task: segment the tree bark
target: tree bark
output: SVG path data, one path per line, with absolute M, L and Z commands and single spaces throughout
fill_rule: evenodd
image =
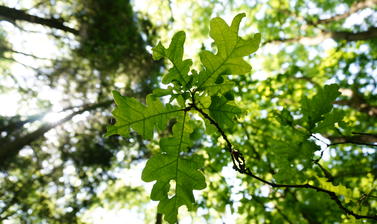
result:
M 315 22 L 309 22 L 310 25 L 314 25 L 315 26 L 319 24 L 325 24 L 344 19 L 357 12 L 364 9 L 369 8 L 375 7 L 377 4 L 377 0 L 363 0 L 365 1 L 360 1 L 353 3 L 349 10 L 346 12 L 345 13 L 336 15 L 327 19 L 322 19 Z
M 64 20 L 60 19 L 50 18 L 44 18 L 37 16 L 31 15 L 27 13 L 23 10 L 20 10 L 4 6 L 0 6 L 0 20 L 17 21 L 26 21 L 32 23 L 38 24 L 52 28 L 57 29 L 77 35 L 79 34 L 78 30 L 69 27 L 64 25 Z
M 370 27 L 367 31 L 355 33 L 351 32 L 340 31 L 334 32 L 328 32 L 333 39 L 337 41 L 342 40 L 353 41 L 364 40 L 368 40 L 372 39 L 377 38 L 377 27 Z
M 350 97 L 349 99 L 339 100 L 334 102 L 334 104 L 339 105 L 343 105 L 348 106 L 361 112 L 367 114 L 371 117 L 377 117 L 377 105 L 372 105 L 366 100 L 364 95 L 358 91 L 358 87 L 356 86 L 350 89 L 340 89 L 343 95 Z
M 21 149 L 30 144 L 41 137 L 47 132 L 52 129 L 72 119 L 73 117 L 86 111 L 90 111 L 98 108 L 105 107 L 111 104 L 114 101 L 110 100 L 112 101 L 107 101 L 96 104 L 88 105 L 77 111 L 72 113 L 64 118 L 54 123 L 48 123 L 41 125 L 41 127 L 34 131 L 10 142 L 3 143 L 0 147 L 0 161 L 5 161 L 17 155 Z
M 345 40 L 348 41 L 369 40 L 377 38 L 377 27 L 371 27 L 366 31 L 354 33 L 355 32 L 342 31 L 321 31 L 317 36 L 309 37 L 304 36 L 295 38 L 285 38 L 287 39 L 282 38 L 264 41 L 263 45 L 273 43 L 271 44 L 286 43 L 293 43 L 297 42 L 306 45 L 317 45 L 324 41 L 325 40 L 331 38 L 337 41 Z
M 356 135 L 350 136 L 327 136 L 327 137 L 331 142 L 330 146 L 331 145 L 346 144 L 348 143 L 351 144 L 363 145 L 372 146 L 377 146 L 377 144 L 375 144 L 377 141 L 377 136 L 376 134 L 362 133 L 353 133 Z

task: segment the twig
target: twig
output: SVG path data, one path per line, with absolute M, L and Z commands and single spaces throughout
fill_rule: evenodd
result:
M 359 142 L 353 141 L 344 141 L 346 142 L 342 142 L 332 143 L 327 146 L 331 146 L 343 144 L 350 144 L 361 145 L 373 147 L 377 147 L 377 145 L 376 144 L 366 143 Z
M 252 173 L 250 169 L 246 165 L 245 160 L 242 153 L 238 150 L 234 149 L 232 145 L 224 131 L 219 125 L 219 124 L 200 108 L 199 109 L 195 103 L 195 98 L 192 94 L 192 102 L 189 108 L 192 109 L 192 108 L 199 112 L 199 113 L 213 125 L 214 125 L 223 138 L 227 144 L 227 147 L 232 159 L 233 164 L 233 168 L 240 173 L 251 177 L 263 183 L 275 188 L 291 188 L 308 189 L 312 189 L 326 194 L 334 201 L 335 201 L 339 208 L 345 212 L 346 214 L 354 216 L 357 219 L 370 219 L 377 220 L 377 215 L 362 215 L 354 213 L 353 211 L 344 206 L 336 194 L 337 193 L 312 185 L 308 184 L 280 184 L 268 181 Z

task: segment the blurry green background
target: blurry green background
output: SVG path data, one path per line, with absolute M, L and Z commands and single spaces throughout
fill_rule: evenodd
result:
M 241 24 L 241 35 L 260 32 L 262 36 L 262 46 L 249 60 L 254 68 L 249 75 L 233 77 L 238 86 L 235 90 L 237 103 L 248 111 L 231 137 L 245 156 L 252 171 L 266 178 L 273 176 L 277 180 L 285 183 L 305 181 L 305 175 L 324 175 L 322 167 L 328 171 L 332 184 L 345 186 L 353 191 L 354 199 L 347 205 L 354 211 L 361 214 L 377 214 L 377 152 L 377 1 L 269 0 L 208 1 L 174 0 L 167 1 L 143 0 L 65 0 L 0 0 L 0 223 L 156 223 L 156 204 L 149 199 L 151 184 L 142 183 L 140 176 L 145 162 L 156 149 L 156 141 L 146 141 L 134 132 L 128 140 L 117 136 L 103 138 L 107 126 L 114 122 L 110 115 L 113 105 L 111 90 L 142 100 L 156 87 L 161 87 L 161 77 L 166 68 L 165 61 L 152 61 L 151 49 L 160 40 L 166 45 L 176 31 L 183 30 L 188 34 L 185 49 L 186 57 L 194 58 L 194 66 L 199 66 L 198 51 L 212 48 L 208 33 L 210 19 L 219 15 L 228 22 L 238 13 L 245 12 L 248 18 Z M 327 195 L 309 190 L 276 190 L 237 173 L 229 165 L 230 159 L 214 136 L 205 136 L 197 143 L 208 152 L 204 171 L 208 187 L 196 194 L 199 210 L 190 213 L 182 209 L 181 223 L 355 223 L 354 218 L 345 215 Z M 322 159 L 319 166 L 300 153 L 304 146 L 294 146 L 294 134 L 279 123 L 275 115 L 284 108 L 299 118 L 300 98 L 313 96 L 319 87 L 331 83 L 338 83 L 342 94 L 334 104 L 335 109 L 344 115 L 342 127 L 330 128 L 313 140 L 321 147 Z M 293 170 L 278 168 L 286 166 Z

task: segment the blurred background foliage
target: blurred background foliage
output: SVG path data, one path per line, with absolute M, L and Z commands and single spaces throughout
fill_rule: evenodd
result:
M 175 32 L 183 29 L 187 34 L 186 55 L 198 61 L 198 50 L 211 48 L 208 36 L 210 19 L 218 15 L 229 22 L 237 13 L 245 12 L 248 18 L 241 27 L 241 34 L 261 32 L 262 46 L 249 60 L 254 68 L 249 75 L 231 77 L 238 84 L 234 94 L 238 104 L 248 111 L 232 134 L 231 139 L 244 154 L 253 172 L 267 179 L 274 179 L 284 183 L 304 183 L 308 177 L 324 177 L 335 186 L 344 186 L 353 191 L 353 199 L 345 204 L 352 210 L 361 214 L 377 214 L 377 155 L 376 151 L 377 139 L 377 0 L 355 0 L 332 1 L 313 0 L 195 1 L 172 0 L 168 1 L 90 0 L 69 1 L 53 0 L 14 1 L 2 0 L 0 6 L 0 223 L 100 223 L 96 217 L 104 216 L 112 210 L 131 211 L 138 215 L 140 223 L 158 223 L 161 217 L 156 216 L 155 204 L 149 202 L 150 185 L 141 184 L 140 174 L 146 160 L 157 147 L 156 141 L 144 141 L 135 133 L 128 139 L 117 137 L 103 138 L 107 125 L 113 123 L 110 112 L 112 108 L 111 90 L 118 90 L 123 94 L 144 100 L 146 95 L 159 85 L 165 68 L 164 61 L 152 61 L 150 50 L 160 40 L 166 44 Z M 198 202 L 198 213 L 186 213 L 181 222 L 204 223 L 358 223 L 353 217 L 345 215 L 327 195 L 310 190 L 276 190 L 234 172 L 229 165 L 230 160 L 218 135 L 202 136 L 203 130 L 196 130 L 197 148 L 207 159 L 205 173 L 208 187 L 196 195 Z M 279 122 L 279 116 L 286 112 L 296 119 L 301 119 L 302 98 L 313 96 L 324 84 L 338 83 L 342 95 L 332 104 L 345 117 L 335 126 L 322 130 L 311 138 L 312 144 L 302 146 L 302 138 L 295 129 Z

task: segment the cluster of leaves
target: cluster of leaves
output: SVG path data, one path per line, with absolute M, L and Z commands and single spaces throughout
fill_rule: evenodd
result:
M 257 50 L 260 40 L 260 35 L 256 34 L 252 39 L 245 40 L 238 36 L 239 25 L 244 14 L 236 15 L 230 27 L 220 18 L 211 19 L 210 30 L 210 35 L 214 40 L 218 50 L 216 54 L 209 51 L 201 51 L 200 58 L 203 66 L 199 72 L 189 68 L 193 63 L 188 59 L 183 60 L 185 35 L 182 31 L 175 34 L 168 48 L 165 48 L 160 42 L 153 50 L 153 59 L 167 58 L 173 65 L 161 81 L 169 86 L 165 89 L 156 89 L 152 94 L 147 96 L 146 106 L 133 98 L 121 96 L 118 92 L 114 92 L 114 97 L 117 107 L 113 113 L 116 119 L 116 124 L 108 129 L 108 135 L 118 134 L 127 137 L 131 129 L 137 132 L 146 139 L 152 139 L 155 131 L 162 131 L 166 129 L 169 121 L 174 120 L 175 122 L 170 135 L 159 140 L 160 152 L 149 159 L 142 175 L 142 179 L 148 182 L 156 180 L 151 195 L 152 200 L 159 200 L 158 212 L 164 214 L 167 221 L 173 223 L 177 221 L 178 208 L 182 205 L 186 205 L 189 210 L 194 209 L 194 201 L 193 190 L 199 190 L 206 187 L 204 176 L 200 170 L 203 166 L 204 162 L 202 157 L 191 150 L 193 144 L 192 136 L 196 123 L 193 114 L 198 113 L 207 124 L 212 126 L 211 121 L 215 121 L 221 128 L 230 129 L 234 126 L 234 118 L 241 113 L 241 109 L 235 105 L 231 91 L 233 84 L 225 75 L 236 74 L 244 74 L 250 71 L 251 67 L 242 57 L 249 55 Z M 169 96 L 170 101 L 164 104 L 161 100 L 161 96 Z M 169 192 L 173 188 L 175 192 L 173 196 L 169 198 Z M 207 132 L 214 131 L 209 126 Z M 211 120 L 206 119 L 211 116 Z
M 157 60 L 164 58 L 170 61 L 172 65 L 161 81 L 168 87 L 164 89 L 155 89 L 152 94 L 147 96 L 145 105 L 134 98 L 122 96 L 114 90 L 113 94 L 117 106 L 113 113 L 116 123 L 108 128 L 107 136 L 114 135 L 129 136 L 132 129 L 147 140 L 154 139 L 156 131 L 161 134 L 168 129 L 168 136 L 159 138 L 160 151 L 149 159 L 142 173 L 142 179 L 147 182 L 156 181 L 151 192 L 151 199 L 159 201 L 158 212 L 164 214 L 166 220 L 170 223 L 176 223 L 179 207 L 184 205 L 190 210 L 195 209 L 195 201 L 193 191 L 206 188 L 205 178 L 201 170 L 205 164 L 200 151 L 194 147 L 195 130 L 204 124 L 206 135 L 221 135 L 224 140 L 235 170 L 272 187 L 279 188 L 297 188 L 312 189 L 327 194 L 344 212 L 357 218 L 377 218 L 370 216 L 357 214 L 345 207 L 339 196 L 346 198 L 352 198 L 350 191 L 343 186 L 335 186 L 326 179 L 314 175 L 310 176 L 291 171 L 298 168 L 292 166 L 295 160 L 300 159 L 305 160 L 304 169 L 313 165 L 314 152 L 321 148 L 312 141 L 313 133 L 321 133 L 338 125 L 342 125 L 342 113 L 332 108 L 332 103 L 339 95 L 338 86 L 334 84 L 325 86 L 312 98 L 304 97 L 301 102 L 301 110 L 295 119 L 291 112 L 285 109 L 280 112 L 277 117 L 281 124 L 290 127 L 295 137 L 274 146 L 279 149 L 275 152 L 275 156 L 281 156 L 274 165 L 278 172 L 272 178 L 264 179 L 254 174 L 246 164 L 244 156 L 230 141 L 228 135 L 239 123 L 235 120 L 243 114 L 243 109 L 236 104 L 234 94 L 235 83 L 230 79 L 229 75 L 241 75 L 250 72 L 251 66 L 242 58 L 252 54 L 258 49 L 261 37 L 258 33 L 246 40 L 240 37 L 238 33 L 240 23 L 245 14 L 239 14 L 233 20 L 230 26 L 218 16 L 210 21 L 210 36 L 217 48 L 217 53 L 205 50 L 200 52 L 201 67 L 199 71 L 192 69 L 192 59 L 183 59 L 184 51 L 185 34 L 182 30 L 174 35 L 168 49 L 160 43 L 153 49 L 153 58 Z M 295 157 L 289 156 L 284 156 L 292 147 L 303 152 Z M 292 141 L 291 145 L 285 143 Z

